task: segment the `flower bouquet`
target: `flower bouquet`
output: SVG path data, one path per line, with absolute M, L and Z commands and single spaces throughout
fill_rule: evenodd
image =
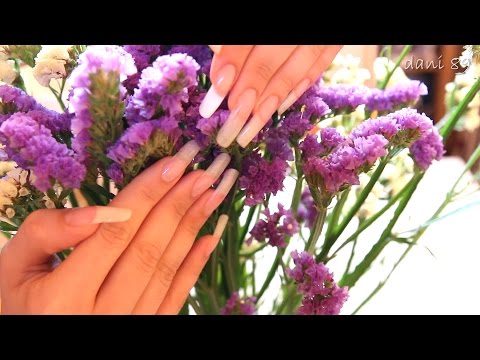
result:
M 176 153 L 186 143 L 195 141 L 202 150 L 191 162 L 190 169 L 206 169 L 220 153 L 241 174 L 229 195 L 204 226 L 199 235 L 211 233 L 221 214 L 228 214 L 229 221 L 220 244 L 213 253 L 181 313 L 212 314 L 339 314 L 351 288 L 369 269 L 390 242 L 404 243 L 408 252 L 427 227 L 421 227 L 407 239 L 397 236 L 393 228 L 429 166 L 444 155 L 444 142 L 479 89 L 480 81 L 475 81 L 451 110 L 439 130 L 430 118 L 414 109 L 414 105 L 429 91 L 423 83 L 408 79 L 398 67 L 411 47 L 407 46 L 395 63 L 383 56 L 376 60 L 377 88 L 368 88 L 363 82 L 371 76 L 368 71 L 359 67 L 358 59 L 339 56 L 321 79 L 284 113 L 274 115 L 249 146 L 242 148 L 237 143 L 223 149 L 215 143 L 216 134 L 229 115 L 226 102 L 207 120 L 199 115 L 199 106 L 210 85 L 209 74 L 212 53 L 207 46 L 158 45 L 138 46 L 54 46 L 2 45 L 0 49 L 0 80 L 8 84 L 0 86 L 0 136 L 3 177 L 0 182 L 1 231 L 11 237 L 28 215 L 36 209 L 74 207 L 88 205 L 106 205 L 141 172 L 156 161 Z M 38 83 L 51 91 L 62 112 L 46 108 L 28 93 L 22 73 L 28 67 Z M 383 231 L 371 242 L 370 250 L 359 257 L 354 254 L 359 235 L 385 214 L 390 214 Z M 333 274 L 326 265 L 344 255 L 346 260 L 344 273 Z M 63 260 L 73 249 L 67 249 L 57 255 Z M 480 156 L 477 150 L 467 167 Z M 432 218 L 439 217 L 443 207 Z

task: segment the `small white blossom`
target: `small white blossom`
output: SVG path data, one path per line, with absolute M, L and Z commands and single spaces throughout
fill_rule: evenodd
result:
M 15 79 L 16 79 L 17 75 L 17 73 L 14 68 L 14 61 L 12 60 L 1 60 L 0 58 L 0 81 L 1 81 L 7 84 L 12 84 Z
M 40 85 L 48 87 L 51 79 L 66 78 L 66 72 L 65 65 L 69 58 L 68 50 L 72 45 L 43 45 L 35 60 L 36 63 L 33 69 L 33 75 Z
M 379 57 L 374 60 L 373 66 L 375 78 L 377 82 L 383 81 L 387 75 L 387 73 L 391 71 L 395 66 L 394 62 L 385 57 Z M 407 81 L 408 78 L 401 67 L 399 66 L 394 72 L 391 77 L 388 83 L 388 87 L 392 86 L 400 82 Z
M 30 194 L 30 192 L 27 188 L 23 187 L 21 189 L 20 187 L 19 193 L 18 191 L 20 197 L 25 196 L 29 194 Z
M 7 217 L 11 219 L 12 218 L 15 216 L 15 210 L 12 208 L 8 208 L 8 210 L 7 208 L 5 212 L 7 216 Z
M 18 194 L 18 190 L 16 186 L 10 182 L 5 180 L 0 180 L 0 193 L 5 196 L 8 197 L 13 198 L 17 196 Z

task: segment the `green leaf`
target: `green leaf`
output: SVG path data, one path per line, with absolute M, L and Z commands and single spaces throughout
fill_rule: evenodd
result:
M 2 221 L 0 221 L 0 230 L 5 231 L 18 231 L 18 228 L 15 226 L 6 222 Z

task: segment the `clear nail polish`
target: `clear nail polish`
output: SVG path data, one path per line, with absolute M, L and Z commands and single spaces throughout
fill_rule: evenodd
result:
M 234 169 L 228 169 L 224 174 L 222 179 L 217 187 L 205 204 L 204 209 L 205 214 L 209 215 L 218 207 L 228 194 L 228 193 L 235 183 L 236 179 L 238 178 L 239 172 Z
M 183 146 L 167 163 L 162 170 L 162 179 L 167 182 L 169 182 L 175 179 L 180 176 L 198 153 L 200 149 L 200 147 L 196 141 L 192 140 Z
M 230 64 L 223 66 L 219 71 L 216 82 L 212 84 L 205 97 L 200 105 L 199 110 L 200 115 L 204 118 L 210 118 L 213 114 L 218 108 L 221 104 L 228 93 L 233 83 L 235 76 L 236 71 L 234 66 Z
M 123 222 L 129 220 L 132 215 L 132 210 L 127 208 L 120 208 L 108 206 L 89 206 L 91 207 L 69 209 L 65 217 L 65 221 L 68 225 L 75 226 L 94 224 L 118 222 Z
M 280 106 L 278 110 L 279 115 L 283 114 L 286 110 L 292 106 L 305 91 L 309 88 L 311 83 L 309 79 L 304 79 L 293 89 L 284 101 Z
M 210 165 L 201 176 L 197 179 L 192 188 L 192 197 L 196 197 L 198 196 L 212 186 L 215 182 L 219 178 L 230 162 L 231 158 L 228 154 L 224 153 L 218 155 Z

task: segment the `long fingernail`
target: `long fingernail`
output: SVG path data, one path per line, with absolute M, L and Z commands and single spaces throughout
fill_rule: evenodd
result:
M 175 179 L 181 175 L 185 170 L 199 151 L 200 147 L 196 141 L 192 140 L 183 146 L 167 163 L 164 167 L 162 171 L 162 177 L 164 181 L 169 182 Z
M 260 106 L 258 111 L 250 120 L 241 131 L 237 138 L 237 142 L 241 147 L 246 147 L 250 142 L 266 124 L 268 120 L 274 113 L 278 107 L 279 99 L 277 96 L 270 96 Z
M 223 125 L 219 131 L 216 139 L 219 146 L 226 148 L 231 145 L 249 117 L 255 105 L 256 97 L 256 91 L 253 89 L 248 89 L 239 97 L 237 108 L 233 111 L 230 114 L 224 125 Z
M 205 204 L 204 209 L 205 214 L 210 215 L 221 203 L 227 195 L 230 190 L 234 184 L 239 174 L 238 170 L 232 169 L 228 169 L 224 174 L 222 179 L 217 187 Z
M 229 217 L 225 214 L 221 214 L 219 218 L 216 225 L 213 235 L 214 237 L 221 238 L 228 222 Z
M 90 224 L 108 223 L 117 222 L 123 222 L 129 220 L 132 215 L 132 210 L 127 208 L 119 208 L 107 206 L 89 206 L 91 207 L 69 209 L 65 217 L 65 222 L 69 225 L 74 226 L 78 226 Z
M 206 170 L 195 182 L 192 189 L 192 197 L 196 197 L 211 187 L 220 176 L 226 168 L 230 162 L 231 158 L 227 153 L 219 154 Z
M 200 105 L 199 110 L 200 115 L 204 118 L 208 118 L 211 117 L 221 104 L 233 84 L 233 79 L 234 81 L 236 69 L 233 65 L 229 64 L 222 67 L 218 73 L 218 77 L 215 83 L 211 86 Z
M 309 79 L 305 79 L 299 83 L 290 93 L 285 100 L 280 106 L 278 110 L 279 115 L 283 114 L 286 110 L 292 106 L 305 91 L 309 88 L 311 83 Z
M 214 54 L 218 55 L 220 52 L 222 48 L 222 45 L 209 45 L 210 49 L 214 52 Z

